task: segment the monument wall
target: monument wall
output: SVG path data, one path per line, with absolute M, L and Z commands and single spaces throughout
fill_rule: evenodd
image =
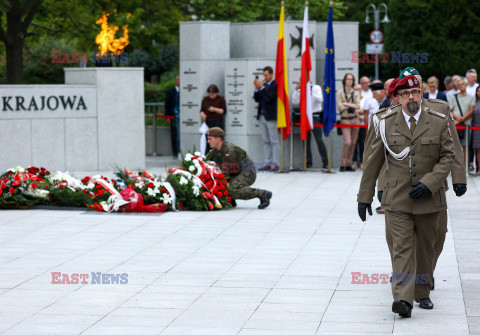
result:
M 3 131 L 3 142 L 0 148 L 0 171 L 19 165 L 25 167 L 32 165 L 45 167 L 52 170 L 88 171 L 111 170 L 114 165 L 136 169 L 145 167 L 145 134 L 143 68 L 66 68 L 65 73 L 65 85 L 0 85 L 0 126 Z
M 191 150 L 194 145 L 198 147 L 200 139 L 199 128 L 202 122 L 199 115 L 201 101 L 206 95 L 206 88 L 211 84 L 216 84 L 227 101 L 226 128 L 226 139 L 244 147 L 256 163 L 263 163 L 263 144 L 257 120 L 257 105 L 253 99 L 254 88 L 253 81 L 256 75 L 263 80 L 262 69 L 268 65 L 275 69 L 276 50 L 278 37 L 278 22 L 231 23 L 203 21 L 204 22 L 180 22 L 181 128 L 181 147 L 184 152 Z M 358 22 L 334 22 L 335 55 L 336 59 L 336 89 L 341 88 L 341 81 L 345 73 L 352 72 L 358 80 L 358 64 L 351 63 L 351 51 L 358 51 Z M 290 98 L 299 80 L 301 69 L 301 41 L 303 21 L 285 21 L 285 35 Z M 325 63 L 326 22 L 309 21 L 309 31 L 312 41 L 311 45 L 312 65 L 311 80 L 323 87 L 323 75 Z M 284 141 L 284 166 L 303 166 L 303 146 L 300 140 L 298 127 L 294 127 L 293 145 L 294 151 L 293 163 L 290 162 L 290 140 Z M 338 167 L 343 138 L 333 134 L 332 165 Z M 321 161 L 316 144 L 312 144 L 314 167 L 321 167 Z

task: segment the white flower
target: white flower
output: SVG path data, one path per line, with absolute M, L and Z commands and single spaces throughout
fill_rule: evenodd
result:
M 144 183 L 140 181 L 141 182 L 135 183 L 135 186 L 138 188 L 142 188 L 144 185 Z
M 191 161 L 193 156 L 194 155 L 192 155 L 189 153 L 188 152 L 185 156 L 184 160 L 187 161 Z
M 194 154 L 196 156 L 202 156 L 201 152 L 196 151 Z
M 161 197 L 162 201 L 166 204 L 168 204 L 172 203 L 172 199 L 170 195 L 166 194 L 164 194 L 162 198 Z
M 102 179 L 101 176 L 102 175 L 96 175 L 92 177 L 93 180 L 100 179 Z
M 155 195 L 155 191 L 153 189 L 149 188 L 147 190 L 147 194 L 150 196 L 154 196 Z
M 180 179 L 179 183 L 180 185 L 184 185 L 188 184 L 188 181 L 183 175 Z
M 200 192 L 199 187 L 195 186 L 193 186 L 192 189 L 193 193 L 196 197 L 200 195 Z
M 193 173 L 195 170 L 195 168 L 192 164 L 189 168 L 189 171 Z
M 93 189 L 95 186 L 95 184 L 91 182 L 90 181 L 87 185 L 88 190 L 89 189 Z

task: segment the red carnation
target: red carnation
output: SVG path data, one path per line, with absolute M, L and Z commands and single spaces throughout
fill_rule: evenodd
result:
M 209 209 L 209 210 L 213 210 L 213 206 L 214 208 L 213 204 L 209 203 L 207 203 L 207 205 Z
M 213 188 L 212 192 L 214 193 L 218 193 L 219 191 L 219 187 L 217 186 L 214 187 L 216 188 Z
M 227 199 L 227 202 L 231 202 L 232 198 L 230 195 Z
M 99 184 L 98 183 L 95 187 L 97 188 L 95 189 L 99 189 L 97 190 L 101 189 L 102 186 Z
M 151 182 L 149 183 L 148 183 L 147 187 L 149 188 L 153 188 L 154 186 L 155 185 Z
M 59 187 L 63 189 L 64 187 L 65 189 L 65 185 L 61 184 Z
M 223 196 L 222 192 L 218 192 L 217 195 L 218 198 L 222 198 Z
M 225 186 L 224 185 L 220 185 L 220 188 L 218 188 L 222 191 L 225 190 Z
M 162 194 L 163 193 L 167 192 L 166 191 L 166 190 L 163 186 L 161 189 Z
M 10 193 L 13 194 L 15 193 L 15 190 L 12 186 L 9 190 Z
M 228 196 L 229 193 L 228 190 L 225 190 L 224 193 L 225 196 Z
M 87 190 L 85 189 L 81 192 L 83 192 L 83 194 L 87 194 Z
M 2 189 L 6 188 L 6 184 L 2 183 L 0 187 L 2 188 L 0 189 Z
M 32 184 L 32 189 L 34 189 L 38 187 L 39 186 L 35 183 Z
M 16 181 L 13 181 L 12 185 L 15 186 L 16 186 L 20 185 L 20 181 L 18 180 L 14 180 Z
M 2 189 L 0 187 L 0 196 L 2 193 Z

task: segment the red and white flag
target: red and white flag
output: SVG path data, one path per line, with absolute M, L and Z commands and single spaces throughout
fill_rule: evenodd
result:
M 313 114 L 312 110 L 310 72 L 312 68 L 310 53 L 310 46 L 308 24 L 308 6 L 305 7 L 303 26 L 302 41 L 301 77 L 300 80 L 301 84 L 300 91 L 300 120 L 301 140 L 303 141 L 307 139 L 308 130 L 309 131 L 313 129 Z

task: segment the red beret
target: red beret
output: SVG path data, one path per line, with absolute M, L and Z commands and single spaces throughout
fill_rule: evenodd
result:
M 397 84 L 394 90 L 393 94 L 396 94 L 397 91 L 403 89 L 408 89 L 418 87 L 420 87 L 420 83 L 418 79 L 413 75 L 409 75 L 401 79 Z
M 390 84 L 387 95 L 387 99 L 388 97 L 390 100 L 393 95 L 395 91 L 396 86 L 398 82 L 398 78 L 395 78 Z

